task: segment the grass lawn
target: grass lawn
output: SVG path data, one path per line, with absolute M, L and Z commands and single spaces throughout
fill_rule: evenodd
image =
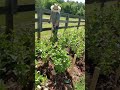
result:
M 0 7 L 6 6 L 5 5 L 5 0 L 0 0 Z
M 52 33 L 50 29 L 49 31 L 45 31 L 41 32 L 41 39 L 49 39 L 50 38 Z M 65 29 L 59 29 L 58 34 L 58 36 L 63 34 Z M 77 30 L 77 28 L 69 28 L 65 30 L 69 30 L 71 32 L 75 30 Z M 79 30 L 86 29 L 84 28 L 86 27 L 83 26 L 79 27 L 78 31 Z M 35 38 L 37 38 L 37 31 L 35 34 Z
M 85 90 L 85 76 L 81 76 L 83 77 L 80 77 L 80 81 L 76 83 L 75 84 L 75 90 Z

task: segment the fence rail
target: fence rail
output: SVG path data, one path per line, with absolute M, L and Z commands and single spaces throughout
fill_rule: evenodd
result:
M 18 12 L 22 12 L 33 11 L 35 10 L 35 5 L 34 4 L 22 5 L 18 5 L 18 0 L 6 0 L 5 2 L 5 6 L 4 7 L 0 7 L 0 15 L 4 14 L 5 16 L 5 20 L 6 32 L 5 30 L 6 34 L 8 33 L 12 33 L 13 28 L 14 30 L 13 26 L 14 28 L 13 19 L 14 15 Z
M 6 0 L 5 5 L 4 7 L 0 7 L 0 15 L 3 14 L 4 14 L 6 19 L 4 20 L 6 20 L 5 24 L 6 28 L 6 33 L 12 33 L 12 31 L 14 28 L 13 19 L 14 15 L 18 12 L 22 12 L 33 11 L 35 10 L 35 6 L 34 4 L 22 5 L 18 5 L 18 0 Z M 66 13 L 61 13 L 62 18 L 63 17 L 66 17 L 66 20 L 61 20 L 60 23 L 65 23 L 65 26 L 60 27 L 60 29 L 65 28 L 65 29 L 68 28 L 76 27 L 79 28 L 80 24 L 80 22 L 84 22 L 85 21 L 81 21 L 81 17 L 77 15 L 74 15 Z M 36 22 L 38 22 L 38 29 L 34 30 L 38 32 L 38 38 L 40 38 L 40 32 L 43 31 L 49 30 L 52 28 L 43 28 L 42 25 L 43 22 L 48 22 L 49 19 L 43 19 L 42 15 L 45 14 L 50 14 L 51 12 L 50 10 L 46 9 L 43 10 L 39 8 L 37 8 L 36 11 L 38 15 L 38 19 L 37 17 Z M 72 26 L 68 26 L 68 23 L 78 23 L 78 25 Z M 78 18 L 78 21 L 70 21 L 69 18 Z
M 13 13 L 20 12 L 33 11 L 35 10 L 35 8 L 34 6 L 36 5 L 32 4 L 30 5 L 19 5 L 15 7 L 17 8 L 16 11 Z M 0 14 L 4 14 L 8 12 L 10 10 L 5 7 L 0 7 Z M 12 9 L 15 10 L 15 9 L 16 8 Z

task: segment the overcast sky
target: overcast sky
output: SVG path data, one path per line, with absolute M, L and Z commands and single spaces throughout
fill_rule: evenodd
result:
M 71 0 L 69 1 L 74 1 L 83 2 L 84 4 L 85 0 Z M 66 0 L 65 0 L 63 1 L 68 1 Z

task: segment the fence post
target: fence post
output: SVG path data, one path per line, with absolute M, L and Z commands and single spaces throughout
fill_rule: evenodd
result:
M 120 65 L 116 71 L 115 82 L 115 83 L 117 86 L 117 82 L 120 76 Z M 115 87 L 115 89 L 113 90 L 120 90 L 120 89 L 117 88 L 120 88 L 120 87 Z
M 119 8 L 120 4 L 120 1 L 118 0 L 117 1 L 117 5 Z
M 69 19 L 69 14 L 67 14 L 66 18 L 65 27 L 65 31 L 68 27 Z
M 79 18 L 78 22 L 78 26 L 77 29 L 79 29 L 80 25 L 81 19 L 79 16 L 78 20 Z
M 12 10 L 13 12 L 12 8 L 13 10 L 12 5 L 14 4 L 11 4 L 12 0 L 6 0 L 6 3 L 5 1 L 7 10 L 6 15 L 6 34 L 11 34 L 13 29 L 13 15 Z
M 11 36 L 12 33 L 14 28 L 14 21 L 13 23 L 14 19 L 13 21 L 14 17 L 14 13 L 16 13 L 17 9 L 17 0 L 5 0 L 5 4 L 7 11 L 5 14 L 7 15 L 5 15 L 6 19 L 6 26 L 5 24 L 6 28 L 5 33 L 10 35 L 6 38 L 9 40 L 13 39 Z
M 93 76 L 89 90 L 95 90 L 99 76 L 100 70 L 100 68 L 96 67 L 95 68 L 95 72 L 94 70 Z
M 18 6 L 17 0 L 11 0 L 11 6 L 12 10 L 11 8 L 12 15 L 13 14 L 17 13 L 17 4 Z
M 42 14 L 43 16 L 42 8 L 38 8 L 37 10 L 38 18 L 38 38 L 37 39 L 39 40 L 41 36 L 42 26 Z

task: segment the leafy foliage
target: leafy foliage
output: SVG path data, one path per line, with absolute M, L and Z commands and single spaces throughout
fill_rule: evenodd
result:
M 85 90 L 85 76 L 84 76 L 80 77 L 79 83 L 78 81 L 75 85 L 75 90 Z
M 57 42 L 53 44 L 52 41 L 53 40 L 49 40 L 41 39 L 40 41 L 36 41 L 35 45 L 36 49 L 35 47 L 35 53 L 36 57 L 37 57 L 41 58 L 42 62 L 47 63 L 49 60 L 53 65 L 55 66 L 53 66 L 56 73 L 59 74 L 63 73 L 70 67 L 71 63 L 70 56 L 67 54 L 70 52 L 66 51 L 66 48 L 69 48 L 75 52 L 73 53 L 76 53 L 79 58 L 81 57 L 84 52 L 85 44 L 85 38 L 84 40 L 85 36 L 84 37 L 85 33 L 85 30 L 83 29 L 76 30 L 72 29 L 69 30 L 68 31 L 66 30 L 63 34 L 63 35 L 58 36 L 59 38 L 58 42 Z M 44 78 L 46 77 L 42 76 L 36 72 L 37 73 L 36 76 L 36 85 L 40 85 L 40 83 L 44 82 Z M 39 61 L 36 58 L 35 63 L 37 65 Z
M 61 45 L 62 45 L 63 48 L 67 47 L 71 48 L 72 51 L 74 51 L 74 53 L 78 55 L 76 56 L 80 58 L 84 52 L 85 44 L 85 30 L 83 29 L 79 30 L 75 30 L 71 32 L 68 31 L 70 30 L 64 32 L 66 33 L 62 34 L 64 35 L 60 37 L 62 38 L 60 38 L 58 43 Z
M 55 71 L 58 73 L 65 72 L 65 71 L 70 65 L 70 60 L 69 56 L 68 56 L 66 51 L 59 46 L 57 46 L 57 48 L 52 49 L 51 52 L 51 57 L 52 61 L 55 66 Z
M 46 83 L 47 79 L 48 78 L 42 75 L 40 75 L 40 73 L 36 71 L 35 74 L 35 83 L 36 87 L 38 85 L 44 85 Z
M 52 47 L 52 43 L 50 46 L 50 42 L 46 43 L 45 43 L 42 41 L 43 42 L 39 43 L 40 48 L 38 48 L 40 49 L 36 48 L 36 51 L 40 51 L 40 56 L 44 62 L 47 62 L 49 57 L 50 58 L 51 58 L 53 63 L 55 67 L 56 72 L 59 73 L 64 72 L 70 65 L 70 60 L 68 56 L 67 57 L 67 52 L 64 50 L 62 50 L 61 46 L 55 46 L 53 45 Z
M 75 15 L 79 15 L 85 17 L 85 4 L 83 3 L 73 2 L 75 1 L 64 2 L 64 0 L 36 0 L 36 7 L 42 7 L 43 8 L 50 9 L 51 5 L 53 5 L 55 3 L 59 3 L 62 8 L 62 12 L 67 13 L 74 14 Z
M 88 55 L 89 60 L 88 61 L 86 60 L 87 63 L 90 59 L 93 61 L 93 64 L 99 66 L 101 69 L 102 70 L 101 73 L 105 75 L 108 75 L 118 67 L 120 63 L 120 54 L 119 56 L 120 50 L 120 41 L 119 37 L 120 33 L 119 31 L 120 25 L 119 26 L 118 22 L 120 18 L 120 12 L 119 7 L 115 7 L 117 6 L 116 4 L 112 6 L 108 6 L 106 5 L 101 11 L 99 7 L 92 9 L 91 7 L 91 12 L 89 9 L 89 12 L 85 15 L 88 15 L 89 18 L 85 19 L 87 20 L 86 24 L 86 41 L 87 39 L 86 46 L 86 50 L 89 52 Z
M 34 49 L 31 48 L 34 44 L 30 42 L 32 41 L 31 36 L 33 35 L 30 28 L 27 28 L 27 30 L 24 26 L 24 28 L 21 28 L 17 30 L 14 30 L 17 32 L 13 32 L 11 35 L 11 37 L 14 37 L 14 40 L 12 42 L 6 39 L 9 35 L 7 35 L 3 32 L 4 33 L 0 33 L 0 40 L 1 38 L 0 45 L 0 65 L 1 63 L 0 68 L 0 79 L 2 79 L 4 83 L 4 79 L 6 83 L 8 81 L 9 81 L 8 77 L 11 77 L 24 88 L 26 87 L 27 89 L 27 83 L 29 84 L 30 81 L 34 80 L 33 76 L 34 72 L 30 72 L 34 69 L 34 62 L 35 61 L 29 61 L 34 59 L 32 52 L 34 52 Z M 30 33 L 29 34 L 27 33 L 26 32 L 26 31 Z M 18 34 L 19 32 L 19 36 Z M 33 68 L 32 68 L 30 67 L 33 67 Z M 10 76 L 11 75 L 13 76 Z
M 38 56 L 39 56 L 43 59 L 41 60 L 45 60 L 43 61 L 46 62 L 48 57 L 49 57 L 49 52 L 52 48 L 52 43 L 51 42 L 43 41 L 36 41 L 35 46 L 36 46 L 35 51 L 36 58 Z
M 4 81 L 0 80 L 0 90 L 7 90 L 6 87 L 4 83 Z

